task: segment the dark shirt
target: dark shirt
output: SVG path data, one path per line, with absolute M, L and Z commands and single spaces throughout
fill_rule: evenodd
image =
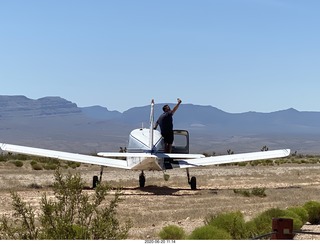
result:
M 165 134 L 169 132 L 173 131 L 173 116 L 172 111 L 167 111 L 169 112 L 165 112 L 161 115 L 159 117 L 157 121 L 157 123 L 160 127 L 161 131 L 161 134 Z

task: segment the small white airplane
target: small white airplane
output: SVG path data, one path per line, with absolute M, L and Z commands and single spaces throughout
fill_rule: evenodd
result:
M 100 182 L 102 177 L 103 167 L 112 167 L 130 170 L 137 170 L 142 171 L 139 177 L 139 186 L 144 188 L 146 179 L 144 171 L 152 170 L 163 171 L 179 168 L 186 169 L 188 182 L 192 190 L 197 189 L 196 177 L 190 177 L 189 168 L 214 165 L 234 163 L 266 159 L 286 157 L 290 154 L 290 149 L 284 149 L 268 151 L 264 151 L 227 155 L 206 157 L 201 154 L 189 154 L 189 135 L 187 130 L 174 130 L 174 144 L 172 148 L 172 153 L 164 153 L 164 143 L 160 132 L 153 129 L 154 125 L 154 103 L 153 99 L 151 103 L 150 122 L 150 127 L 137 129 L 133 130 L 130 134 L 127 152 L 119 153 L 101 152 L 94 156 L 52 150 L 8 144 L 4 143 L 0 143 L 0 148 L 4 151 L 23 154 L 32 155 L 90 164 L 101 165 Z M 98 176 L 94 176 L 93 183 L 94 187 L 99 181 Z M 121 156 L 127 160 L 114 159 Z

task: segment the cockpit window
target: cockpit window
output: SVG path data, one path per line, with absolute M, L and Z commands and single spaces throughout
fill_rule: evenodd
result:
M 174 146 L 177 147 L 186 147 L 187 145 L 187 137 L 184 135 L 175 134 L 174 137 Z

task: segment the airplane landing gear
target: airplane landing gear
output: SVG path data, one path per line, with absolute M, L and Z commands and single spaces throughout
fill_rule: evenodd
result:
M 139 185 L 140 187 L 144 187 L 145 186 L 145 182 L 146 180 L 144 172 L 142 171 L 140 175 L 139 176 Z
M 188 168 L 186 169 L 187 173 L 188 183 L 191 187 L 191 190 L 196 190 L 197 188 L 196 183 L 197 185 L 196 181 L 196 177 L 194 176 L 190 177 L 192 178 L 190 179 L 189 169 Z
M 101 166 L 100 174 L 100 178 L 97 177 L 99 176 L 93 176 L 92 189 L 96 188 L 97 185 L 101 182 L 102 182 L 102 180 L 103 170 L 104 166 Z
M 99 179 L 98 176 L 93 176 L 92 186 L 92 190 L 93 188 L 94 190 L 99 183 Z

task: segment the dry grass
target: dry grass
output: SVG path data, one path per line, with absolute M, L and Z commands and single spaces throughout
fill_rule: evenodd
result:
M 124 220 L 130 218 L 133 223 L 133 227 L 130 231 L 130 239 L 157 239 L 160 231 L 163 227 L 172 224 L 180 226 L 188 233 L 204 223 L 204 219 L 209 215 L 229 211 L 241 211 L 248 220 L 264 210 L 275 207 L 284 208 L 301 205 L 310 200 L 320 201 L 319 187 L 320 183 L 320 164 L 286 164 L 262 166 L 226 166 L 199 168 L 192 169 L 191 174 L 197 177 L 198 191 L 190 191 L 185 170 L 178 170 L 166 171 L 170 176 L 170 181 L 163 181 L 163 172 L 146 172 L 147 181 L 144 189 L 137 188 L 139 172 L 107 168 L 104 172 L 103 180 L 108 181 L 114 186 L 123 186 L 124 200 L 118 208 L 120 218 Z M 0 162 L 0 213 L 6 213 L 11 210 L 9 190 L 18 191 L 25 201 L 29 202 L 36 207 L 41 197 L 44 192 L 50 192 L 50 186 L 54 180 L 53 171 L 33 171 L 29 163 L 24 163 L 23 167 L 19 168 L 12 164 Z M 87 165 L 83 165 L 76 169 L 67 169 L 73 172 L 79 172 L 90 187 L 92 183 L 92 175 L 99 175 L 100 167 Z M 246 197 L 234 193 L 233 189 L 251 189 L 254 188 L 265 188 L 266 197 Z M 31 186 L 42 186 L 37 190 Z

